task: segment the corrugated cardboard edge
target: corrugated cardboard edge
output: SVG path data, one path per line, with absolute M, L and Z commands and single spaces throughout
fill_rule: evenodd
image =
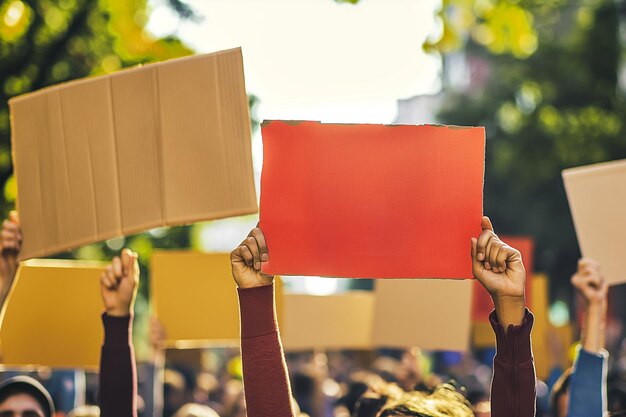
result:
M 146 64 L 141 64 L 131 67 L 122 69 L 113 73 L 107 74 L 95 74 L 77 79 L 63 82 L 49 86 L 30 92 L 18 95 L 13 97 L 8 100 L 8 104 L 42 94 L 65 88 L 68 84 L 77 85 L 89 82 L 96 78 L 109 78 L 118 74 L 141 70 L 146 67 L 162 66 L 183 61 L 187 61 L 199 59 L 208 55 L 215 56 L 232 52 L 237 50 L 241 51 L 242 47 L 233 48 L 206 53 L 181 57 L 163 61 L 153 62 Z
M 624 170 L 626 170 L 626 159 L 622 160 L 619 160 L 599 163 L 577 167 L 565 169 L 562 172 L 562 176 L 564 180 L 567 178 L 573 178 L 584 175 L 597 175 L 610 174 Z
M 268 126 L 275 122 L 283 123 L 287 125 L 294 126 L 304 123 L 312 123 L 324 125 L 347 126 L 381 126 L 390 127 L 413 126 L 413 127 L 420 126 L 428 126 L 442 128 L 446 128 L 454 130 L 479 129 L 485 130 L 485 127 L 481 126 L 463 126 L 439 124 L 387 124 L 365 123 L 343 123 L 325 122 L 310 120 L 292 120 L 270 119 L 266 119 L 261 122 L 261 127 L 263 128 Z

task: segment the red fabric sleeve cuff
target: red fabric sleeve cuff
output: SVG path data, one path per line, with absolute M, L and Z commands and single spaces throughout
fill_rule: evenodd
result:
M 497 356 L 506 360 L 512 360 L 516 363 L 522 363 L 526 362 L 532 358 L 531 337 L 530 337 L 534 321 L 534 316 L 527 308 L 521 325 L 509 325 L 507 329 L 498 322 L 495 310 L 490 314 L 489 319 L 492 327 L 496 336 Z

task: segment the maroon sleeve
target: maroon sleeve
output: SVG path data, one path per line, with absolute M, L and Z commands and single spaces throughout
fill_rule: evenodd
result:
M 526 308 L 524 319 L 519 326 L 509 325 L 507 330 L 497 321 L 495 310 L 490 314 L 490 321 L 496 335 L 497 352 L 494 361 L 494 371 L 491 389 L 491 403 L 492 417 L 535 417 L 536 395 L 536 383 L 530 336 L 534 320 L 532 313 Z
M 247 289 L 238 289 L 240 309 L 241 327 L 241 345 L 247 417 L 293 417 L 291 402 L 291 394 L 285 361 L 276 319 L 274 297 L 274 285 L 270 285 Z
M 105 335 L 101 352 L 100 375 L 100 393 L 99 398 L 101 413 L 101 417 L 136 417 L 136 393 L 137 389 L 136 368 L 131 337 L 132 317 L 117 317 L 109 316 L 105 313 L 102 317 Z

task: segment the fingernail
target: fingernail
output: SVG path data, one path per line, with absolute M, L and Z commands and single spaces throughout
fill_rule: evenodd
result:
M 268 254 L 264 253 L 261 256 L 262 261 L 267 261 L 269 259 Z
M 484 266 L 485 266 L 486 269 L 490 270 L 491 268 L 491 266 L 489 262 L 485 262 Z
M 484 259 L 484 254 L 482 253 L 478 253 L 477 256 L 478 260 L 481 261 Z
M 261 266 L 261 263 L 260 262 L 256 262 L 255 265 L 255 269 L 260 270 Z

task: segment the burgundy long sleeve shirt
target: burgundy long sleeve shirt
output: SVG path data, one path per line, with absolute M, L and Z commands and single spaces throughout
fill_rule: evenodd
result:
M 244 385 L 248 417 L 293 417 L 290 386 L 276 318 L 273 285 L 248 289 L 238 289 L 241 319 L 241 345 L 244 376 Z M 527 309 L 523 321 L 519 326 L 510 325 L 506 330 L 498 322 L 494 311 L 490 316 L 490 321 L 496 335 L 497 353 L 494 359 L 494 372 L 491 391 L 492 417 L 534 417 L 536 396 L 535 373 L 530 338 L 534 318 Z M 101 417 L 136 417 L 136 371 L 131 338 L 132 317 L 111 317 L 104 314 L 105 341 L 102 348 L 100 380 Z
M 118 317 L 109 316 L 105 313 L 102 317 L 105 336 L 101 352 L 100 375 L 100 393 L 99 400 L 101 412 L 101 417 L 137 417 L 137 409 L 136 405 L 137 387 L 136 369 L 133 346 L 131 339 L 132 316 Z
M 285 361 L 275 314 L 273 285 L 248 289 L 238 289 L 241 319 L 241 343 L 244 378 L 244 386 L 248 417 L 293 417 L 291 405 L 291 394 Z M 535 413 L 536 390 L 534 365 L 530 340 L 530 335 L 534 318 L 527 309 L 523 321 L 519 326 L 510 325 L 507 330 L 499 323 L 494 311 L 489 317 L 497 339 L 497 353 L 494 359 L 494 373 L 491 390 L 492 417 L 534 417 Z
M 490 322 L 496 335 L 496 355 L 494 359 L 494 368 L 491 389 L 491 405 L 492 417 L 534 417 L 536 402 L 536 381 L 534 363 L 531 345 L 531 334 L 534 318 L 527 308 L 521 325 L 515 326 L 510 324 L 506 330 L 498 321 L 494 310 L 490 315 Z

